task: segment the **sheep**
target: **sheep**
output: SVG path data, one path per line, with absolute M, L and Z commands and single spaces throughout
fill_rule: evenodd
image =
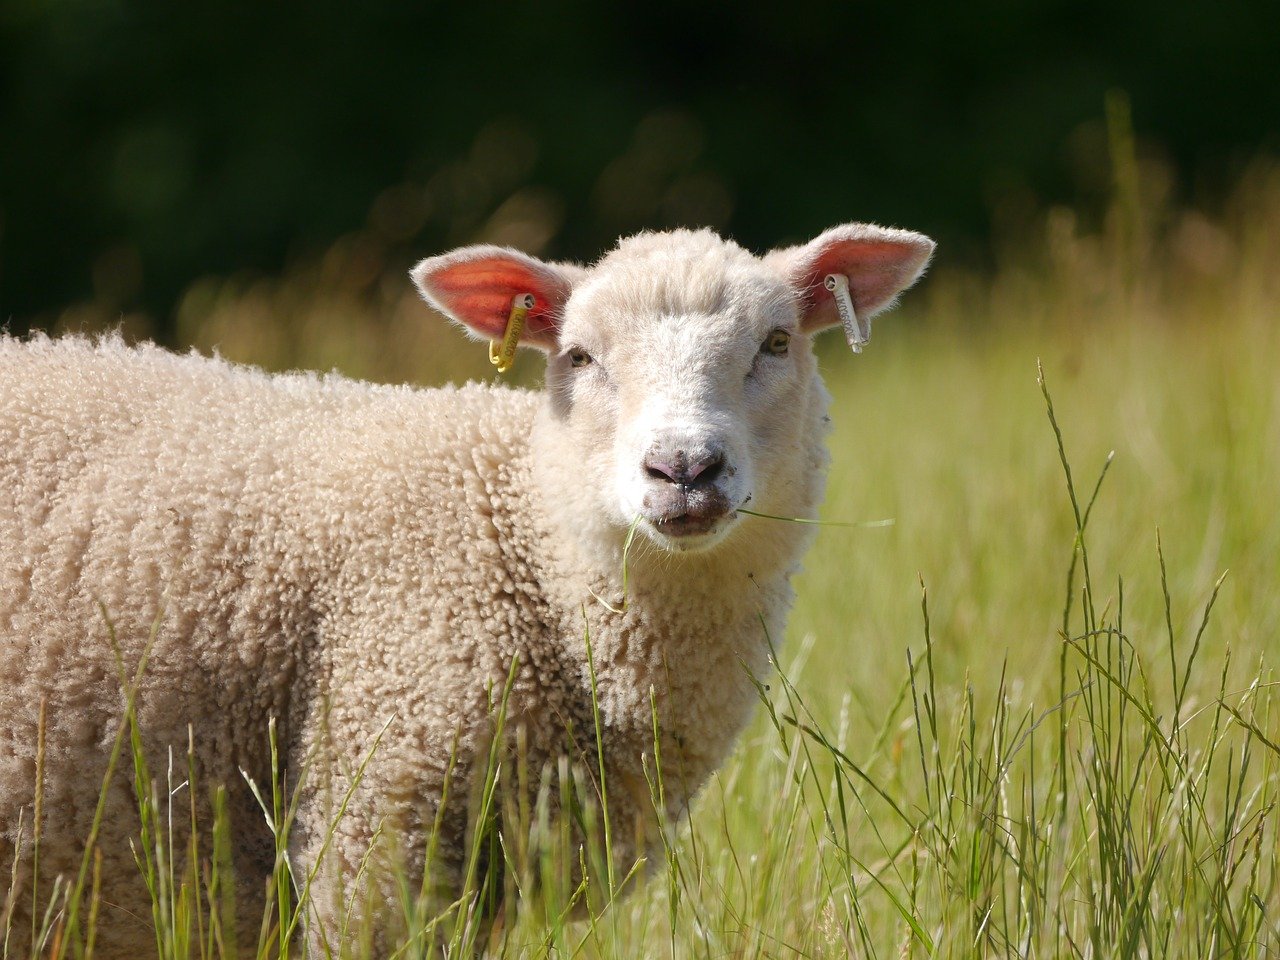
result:
M 534 771 L 601 752 L 617 863 L 653 854 L 652 805 L 644 774 L 657 746 L 667 770 L 664 814 L 676 820 L 729 751 L 756 701 L 750 675 L 766 669 L 767 635 L 781 638 L 810 528 L 740 513 L 813 518 L 824 491 L 828 399 L 811 346 L 814 334 L 842 323 L 855 348 L 867 338 L 870 320 L 924 273 L 934 243 L 916 232 L 850 223 L 760 258 L 707 230 L 645 233 L 624 240 L 591 267 L 544 262 L 512 249 L 477 245 L 422 261 L 411 275 L 425 301 L 480 340 L 518 342 L 547 354 L 545 388 L 380 386 L 306 373 L 277 374 L 107 337 L 0 338 L 0 741 L 0 869 L 18 871 L 7 916 L 18 948 L 55 875 L 74 876 L 102 793 L 101 872 L 107 886 L 98 922 L 98 957 L 134 957 L 154 947 L 149 900 L 128 844 L 139 822 L 128 770 L 101 789 L 109 749 L 126 707 L 122 683 L 137 673 L 136 718 L 153 771 L 192 750 L 202 783 L 223 785 L 232 822 L 241 921 L 254 922 L 276 851 L 248 785 L 272 783 L 271 724 L 276 733 L 278 776 L 299 791 L 289 851 L 295 876 L 311 877 L 312 943 L 338 944 L 361 870 L 366 894 L 394 897 L 396 876 L 421 877 L 434 824 L 441 824 L 432 867 L 443 891 L 457 891 L 467 838 L 468 799 L 493 745 L 495 690 L 505 698 L 505 736 L 517 737 Z M 39 890 L 31 890 L 37 768 L 40 776 Z M 394 853 L 369 857 L 375 839 Z

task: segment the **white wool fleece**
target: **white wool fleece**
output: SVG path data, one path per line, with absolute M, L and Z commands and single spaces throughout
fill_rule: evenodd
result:
M 792 597 L 789 582 L 810 537 L 806 527 L 747 516 L 739 508 L 790 517 L 814 517 L 823 491 L 827 400 L 810 346 L 813 334 L 840 321 L 826 275 L 847 276 L 854 309 L 869 318 L 921 275 L 933 245 L 921 235 L 858 224 L 832 229 L 809 244 L 758 258 L 707 231 L 646 234 L 626 240 L 591 268 L 542 262 L 502 247 L 474 247 L 422 262 L 413 275 L 425 298 L 479 337 L 500 339 L 514 298 L 533 294 L 523 342 L 548 352 L 547 388 L 534 392 L 481 385 L 418 391 L 304 374 L 274 376 L 218 360 L 104 339 L 0 338 L 0 869 L 17 860 L 20 890 L 10 906 L 16 948 L 30 926 L 32 829 L 38 745 L 44 732 L 38 910 L 57 875 L 76 875 L 123 704 L 115 650 L 132 673 L 154 635 L 136 706 L 152 773 L 162 779 L 170 756 L 185 758 L 190 727 L 200 783 L 227 787 L 244 943 L 252 943 L 274 850 L 240 770 L 264 787 L 272 781 L 267 724 L 277 722 L 283 779 L 301 792 L 289 855 L 300 876 L 317 869 L 311 940 L 335 946 L 362 863 L 374 896 L 393 898 L 401 869 L 416 887 L 437 813 L 443 826 L 434 870 L 446 893 L 457 886 L 465 854 L 469 794 L 490 752 L 493 698 L 515 666 L 506 727 L 535 773 L 565 758 L 591 768 L 595 755 L 590 675 L 596 676 L 617 863 L 650 853 L 652 813 L 644 763 L 652 763 L 655 704 L 669 816 L 680 817 L 748 719 L 755 697 L 748 673 L 766 670 L 766 631 L 780 640 Z M 99 839 L 109 891 L 99 910 L 98 957 L 130 957 L 154 949 L 149 900 L 128 844 L 139 824 L 127 770 L 112 780 Z M 322 856 L 329 826 L 380 732 L 381 737 Z M 623 599 L 623 541 L 637 527 Z

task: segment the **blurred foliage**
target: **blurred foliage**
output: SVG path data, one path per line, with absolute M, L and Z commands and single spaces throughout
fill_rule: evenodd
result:
M 201 277 L 255 277 L 317 266 L 337 241 L 370 278 L 400 272 L 417 256 L 483 238 L 562 258 L 591 259 L 623 232 L 681 224 L 715 226 L 756 249 L 803 238 L 841 219 L 870 219 L 922 228 L 943 238 L 949 257 L 982 258 L 988 233 L 1060 201 L 1100 215 L 1109 187 L 1103 101 L 1110 89 L 1129 93 L 1142 144 L 1159 144 L 1168 166 L 1192 194 L 1214 195 L 1238 173 L 1242 159 L 1276 147 L 1280 75 L 1273 67 L 1280 8 L 1273 0 L 1238 0 L 1209 8 L 1151 0 L 899 5 L 796 3 L 786 4 L 452 4 L 403 2 L 179 5 L 146 0 L 5 0 L 0 10 L 0 316 L 15 329 L 48 324 L 67 302 L 89 303 L 176 342 L 182 293 Z

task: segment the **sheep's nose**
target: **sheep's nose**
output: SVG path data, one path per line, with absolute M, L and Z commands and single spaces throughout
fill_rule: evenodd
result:
M 649 477 L 657 481 L 685 486 L 710 484 L 718 477 L 724 466 L 725 458 L 721 451 L 713 451 L 692 456 L 685 450 L 667 451 L 653 450 L 645 457 L 644 466 Z

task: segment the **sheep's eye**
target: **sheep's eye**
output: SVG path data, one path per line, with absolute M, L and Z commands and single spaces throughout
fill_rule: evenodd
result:
M 586 351 L 579 349 L 574 349 L 569 352 L 570 365 L 575 368 L 579 368 L 587 366 L 593 362 L 593 358 Z
M 788 353 L 791 336 L 786 330 L 774 330 L 765 340 L 761 347 L 761 352 L 780 356 Z

